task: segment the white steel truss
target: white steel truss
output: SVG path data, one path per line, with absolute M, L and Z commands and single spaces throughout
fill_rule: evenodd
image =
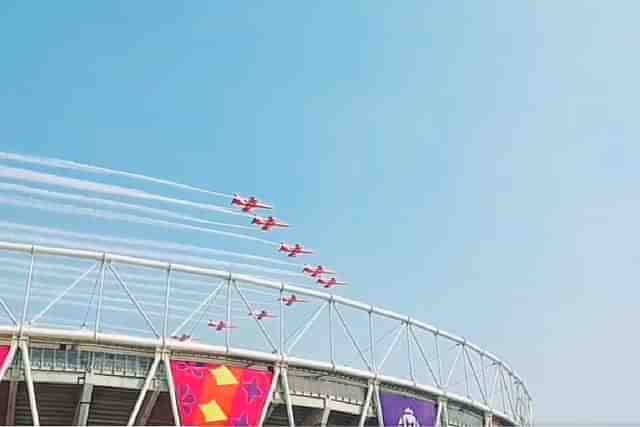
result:
M 273 366 L 275 381 L 281 384 L 290 426 L 294 423 L 288 376 L 288 366 L 322 370 L 358 378 L 368 384 L 359 425 L 363 425 L 372 404 L 381 423 L 380 390 L 388 386 L 400 387 L 427 395 L 445 404 L 438 406 L 438 425 L 446 413 L 446 403 L 455 401 L 486 415 L 496 415 L 518 426 L 533 426 L 533 402 L 524 382 L 509 366 L 494 355 L 459 337 L 403 315 L 342 297 L 280 282 L 212 269 L 99 252 L 0 242 L 0 273 L 2 269 L 1 255 L 28 254 L 30 258 L 25 270 L 26 282 L 15 281 L 10 290 L 0 298 L 0 307 L 11 323 L 0 325 L 0 334 L 13 337 L 10 350 L 10 359 L 19 349 L 23 361 L 30 406 L 35 426 L 39 422 L 29 358 L 29 340 L 33 338 L 54 337 L 88 342 L 139 346 L 156 352 L 128 423 L 134 425 L 159 364 L 163 364 L 176 426 L 180 422 L 169 359 L 174 351 L 252 359 Z M 191 325 L 188 336 L 200 327 L 204 316 L 210 310 L 218 310 L 227 323 L 251 321 L 262 340 L 251 339 L 266 346 L 260 350 L 247 350 L 240 342 L 242 335 L 229 329 L 218 335 L 222 342 L 181 341 L 173 338 Z M 96 272 L 94 291 L 98 291 L 92 328 L 57 327 L 49 319 L 50 311 L 68 299 L 81 298 L 85 295 L 76 292 L 81 282 Z M 58 268 L 70 279 L 50 296 L 40 295 L 46 292 L 34 286 L 34 273 L 39 267 L 40 257 L 89 263 L 81 268 Z M 144 336 L 131 327 L 126 334 L 110 332 L 109 313 L 117 309 L 104 303 L 114 289 L 113 278 L 134 308 L 118 308 L 126 316 L 137 314 L 144 321 L 141 330 L 152 333 Z M 328 312 L 325 328 L 329 356 L 327 361 L 305 356 L 300 344 L 326 308 Z M 234 313 L 254 313 L 259 304 L 274 304 L 278 301 L 277 340 L 262 321 L 252 314 L 251 319 L 235 316 Z M 302 296 L 319 304 L 306 319 L 299 319 L 282 301 L 285 292 Z M 366 368 L 356 369 L 344 363 L 344 348 L 340 346 L 334 328 L 337 322 L 351 345 Z M 382 345 L 374 327 L 376 320 L 391 323 L 392 338 L 388 345 Z M 209 282 L 193 289 L 185 287 L 179 275 L 213 279 L 216 283 Z M 162 298 L 163 304 L 149 304 L 163 307 L 157 312 L 144 310 L 145 300 L 152 297 Z M 177 303 L 191 300 L 174 296 L 186 293 L 202 295 L 193 299 L 194 307 L 182 307 L 179 311 Z M 346 312 L 361 316 L 366 322 L 366 327 L 356 328 L 347 319 Z M 142 274 L 120 274 L 126 269 L 143 269 L 158 272 L 158 279 Z M 391 355 L 406 345 L 406 357 L 393 365 Z M 170 319 L 180 323 L 169 333 Z M 294 332 L 287 338 L 284 329 L 291 325 Z M 319 336 L 313 336 L 315 350 L 320 345 Z M 55 264 L 48 260 L 39 268 L 49 268 Z M 224 303 L 215 299 L 224 290 Z M 403 374 L 395 374 L 400 365 L 404 365 Z M 177 311 L 187 312 L 186 316 L 175 315 Z M 44 301 L 43 307 L 36 306 L 38 301 Z M 406 344 L 398 345 L 402 337 Z M 8 301 L 18 301 L 13 306 Z

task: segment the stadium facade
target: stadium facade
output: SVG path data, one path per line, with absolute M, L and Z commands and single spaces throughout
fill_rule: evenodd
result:
M 0 328 L 0 346 L 5 349 L 0 388 L 0 420 L 9 425 L 188 425 L 197 409 L 228 424 L 299 425 L 423 425 L 415 411 L 424 409 L 436 426 L 533 426 L 533 401 L 523 381 L 503 360 L 464 339 L 404 315 L 345 298 L 277 281 L 195 266 L 94 251 L 0 242 L 0 251 L 6 263 L 16 267 L 6 276 L 0 305 L 4 316 Z M 205 382 L 199 370 L 214 372 L 218 383 L 246 386 L 248 401 L 263 399 L 254 423 L 243 417 L 226 417 L 223 403 L 198 404 L 176 369 L 192 370 L 194 379 Z M 246 321 L 239 330 L 227 329 L 210 335 L 220 342 L 201 339 L 182 340 L 178 338 L 190 325 L 201 321 L 212 300 L 218 301 L 227 323 Z M 238 319 L 237 311 L 253 312 L 252 292 L 277 302 L 290 293 L 306 299 L 309 315 L 295 317 L 292 309 L 279 302 L 271 324 L 254 319 Z M 76 326 L 55 323 L 49 315 L 61 307 L 81 322 Z M 182 316 L 175 313 L 188 298 L 187 284 L 199 282 L 202 297 L 195 297 Z M 91 278 L 91 302 L 82 302 L 81 284 Z M 129 327 L 125 334 L 107 326 L 109 321 L 120 320 Z M 244 374 L 268 379 L 267 383 L 243 382 L 237 378 Z M 64 272 L 71 280 L 62 286 L 49 285 Z M 117 288 L 128 302 L 126 311 L 118 310 L 125 304 L 113 296 Z M 133 329 L 134 317 L 142 327 Z M 382 328 L 391 332 L 383 337 Z

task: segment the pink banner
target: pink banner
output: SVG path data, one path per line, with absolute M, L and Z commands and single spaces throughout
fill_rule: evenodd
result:
M 0 371 L 3 370 L 5 363 L 7 363 L 7 357 L 9 353 L 10 349 L 10 346 L 6 345 L 2 345 L 4 346 L 0 346 Z M 0 378 L 1 382 L 2 378 Z
M 218 364 L 171 360 L 171 368 L 176 388 L 176 394 L 182 426 L 257 426 L 265 406 L 273 379 L 273 374 L 267 371 L 249 368 L 242 368 Z

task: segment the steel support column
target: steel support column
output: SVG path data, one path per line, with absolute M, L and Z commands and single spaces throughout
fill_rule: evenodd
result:
M 490 412 L 485 412 L 484 415 L 484 427 L 493 427 L 493 414 Z
M 79 426 L 86 426 L 88 419 L 92 401 L 92 397 L 94 385 L 91 381 L 92 380 L 86 381 L 91 378 L 91 374 L 85 377 L 85 382 L 83 385 L 79 401 L 76 408 L 76 412 L 74 418 L 74 425 Z
M 335 366 L 334 348 L 333 327 L 333 316 L 334 304 L 333 300 L 329 300 L 329 343 L 330 361 L 333 366 Z
M 415 385 L 416 381 L 413 359 L 412 352 L 410 330 L 410 324 L 409 321 L 406 325 L 405 333 L 406 333 L 407 356 L 408 360 L 410 379 Z
M 164 313 L 162 335 L 162 342 L 165 346 L 168 332 L 169 301 L 170 297 L 171 283 L 171 263 L 167 270 L 166 286 L 165 293 Z
M 437 410 L 436 414 L 435 427 L 448 427 L 447 413 L 448 415 L 447 406 L 447 400 L 443 398 L 439 398 L 437 404 Z
M 364 427 L 370 409 L 372 397 L 374 389 L 373 382 L 369 382 L 366 393 L 365 400 L 363 403 L 362 411 L 360 415 L 358 426 L 360 427 Z
M 230 344 L 230 338 L 231 328 L 229 327 L 231 323 L 231 282 L 230 278 L 227 282 L 226 297 L 226 321 L 227 327 L 224 331 L 225 335 L 225 345 L 227 353 L 229 352 Z
M 283 388 L 286 407 L 287 414 L 289 425 L 289 427 L 295 427 L 295 422 L 292 403 L 291 397 L 288 380 L 288 369 L 285 367 L 281 367 L 281 381 Z
M 326 427 L 328 423 L 329 416 L 331 411 L 331 398 L 329 397 L 325 397 L 324 402 L 324 406 L 321 419 L 320 422 L 320 426 L 322 427 Z
M 32 245 L 31 252 L 31 258 L 29 270 L 27 279 L 25 287 L 25 291 L 23 303 L 23 309 L 19 325 L 19 330 L 18 335 L 21 337 L 23 333 L 28 311 L 30 299 L 32 283 L 34 266 L 35 260 L 35 249 Z
M 161 359 L 161 355 L 160 352 L 156 352 L 156 354 L 149 371 L 145 379 L 144 383 L 134 407 L 131 413 L 128 421 L 127 426 L 131 426 L 134 424 L 141 407 L 144 401 L 145 396 L 156 373 L 157 367 Z
M 379 383 L 375 382 L 374 385 L 374 391 L 376 407 L 376 413 L 378 421 L 378 423 L 380 427 L 384 427 L 384 420 L 383 416 L 381 400 Z
M 178 408 L 174 382 L 170 364 L 170 359 L 168 353 L 163 353 L 162 358 L 164 365 L 166 378 L 169 391 L 170 399 L 171 406 L 174 419 L 174 425 L 179 427 L 181 424 Z
M 281 370 L 279 366 L 275 366 L 271 385 L 269 389 L 267 397 L 262 411 L 259 418 L 258 427 L 262 427 L 266 418 L 269 407 L 272 401 L 275 388 L 277 384 L 280 379 Z
M 27 344 L 25 340 L 21 340 L 19 343 L 24 367 L 25 379 L 31 412 L 33 424 L 35 427 L 40 425 L 38 408 L 37 407 L 36 399 L 32 376 L 30 359 L 29 354 L 29 349 Z
M 146 426 L 149 419 L 152 411 L 155 405 L 160 394 L 160 390 L 153 390 L 151 393 L 149 398 L 141 410 L 141 413 L 137 425 Z
M 368 328 L 369 338 L 370 354 L 370 358 L 372 367 L 376 368 L 376 363 L 374 341 L 375 337 L 374 336 L 373 313 L 372 308 L 368 313 Z
M 94 338 L 97 341 L 98 334 L 100 330 L 100 326 L 102 311 L 102 307 L 104 292 L 104 284 L 105 272 L 107 261 L 107 256 L 104 252 L 100 268 L 100 273 L 98 287 L 98 298 L 96 312 L 96 317 L 94 327 Z
M 279 351 L 281 356 L 286 353 L 285 344 L 285 330 L 284 307 L 285 304 L 284 299 L 284 283 L 279 292 L 279 317 L 280 315 L 279 322 Z

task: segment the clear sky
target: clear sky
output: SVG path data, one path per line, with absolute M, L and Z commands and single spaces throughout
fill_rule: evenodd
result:
M 621 1 L 452 2 L 436 1 L 217 2 L 31 2 L 5 1 L 0 4 L 0 147 L 5 151 L 68 159 L 148 174 L 226 192 L 254 193 L 276 203 L 278 212 L 295 224 L 294 234 L 322 253 L 322 261 L 338 268 L 356 285 L 344 294 L 416 317 L 473 340 L 509 361 L 526 380 L 535 399 L 538 424 L 554 421 L 639 422 L 637 399 L 640 309 L 638 232 L 640 174 L 638 53 L 640 3 Z

